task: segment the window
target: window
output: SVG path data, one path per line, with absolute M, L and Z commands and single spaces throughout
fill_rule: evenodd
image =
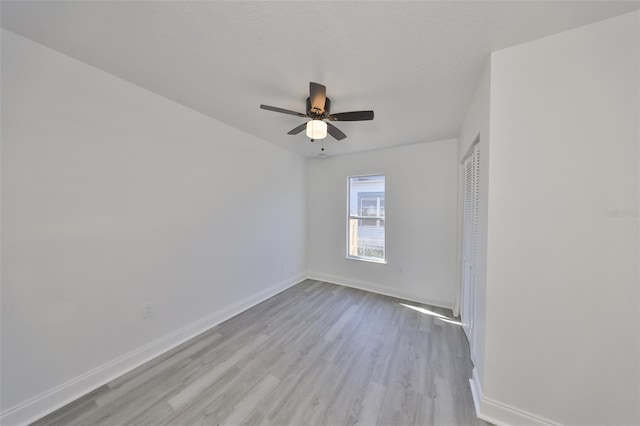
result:
M 348 177 L 348 205 L 347 258 L 383 263 L 385 259 L 385 175 L 368 175 Z

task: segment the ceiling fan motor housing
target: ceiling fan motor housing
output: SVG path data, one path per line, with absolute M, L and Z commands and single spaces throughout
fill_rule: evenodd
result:
M 311 107 L 311 99 L 309 96 L 306 101 L 306 107 L 307 115 L 314 119 L 323 119 L 330 115 L 330 106 L 331 102 L 329 98 L 325 98 L 324 110 L 320 111 Z

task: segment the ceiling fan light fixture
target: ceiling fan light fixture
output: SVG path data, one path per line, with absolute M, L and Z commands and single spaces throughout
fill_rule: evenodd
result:
M 327 134 L 327 123 L 321 120 L 312 120 L 307 123 L 306 128 L 306 135 L 311 139 L 322 139 L 326 138 Z

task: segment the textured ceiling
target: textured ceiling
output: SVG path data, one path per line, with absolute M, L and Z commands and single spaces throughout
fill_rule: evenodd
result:
M 375 121 L 335 124 L 349 136 L 342 141 L 324 140 L 329 156 L 456 137 L 490 52 L 580 26 L 640 8 L 640 1 L 475 2 L 325 2 L 123 2 L 1 1 L 1 26 L 277 145 L 306 156 L 318 155 L 318 142 L 311 144 L 303 133 L 292 137 L 285 133 L 305 120 L 258 109 L 261 103 L 304 112 L 309 80 L 324 83 L 332 103 L 332 112 L 374 109 Z

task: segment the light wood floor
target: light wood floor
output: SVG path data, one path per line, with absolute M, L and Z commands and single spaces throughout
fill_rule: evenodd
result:
M 331 425 L 487 425 L 476 418 L 468 381 L 471 367 L 466 340 L 451 311 L 316 281 L 307 280 L 279 294 L 98 389 L 38 421 L 35 425 Z

